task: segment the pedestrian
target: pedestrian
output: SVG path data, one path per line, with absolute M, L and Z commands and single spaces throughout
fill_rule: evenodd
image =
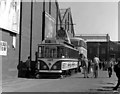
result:
M 112 66 L 113 62 L 114 61 L 110 60 L 107 65 L 108 69 L 108 73 L 109 79 L 111 77 L 112 73 Z
M 88 75 L 88 59 L 87 58 L 83 56 L 81 63 L 82 65 L 83 70 L 84 78 L 89 78 Z
M 91 60 L 89 58 L 88 63 L 88 73 L 90 73 L 91 65 Z
M 29 78 L 30 76 L 31 69 L 31 65 L 30 62 L 31 64 L 30 60 L 30 56 L 28 56 L 28 58 L 25 63 L 26 63 L 27 70 L 26 77 Z
M 102 62 L 99 62 L 99 68 L 101 71 L 102 66 Z
M 100 62 L 98 57 L 96 55 L 93 60 L 93 77 L 96 78 L 98 77 L 98 70 L 99 62 Z
M 116 91 L 117 91 L 118 88 L 120 84 L 120 57 L 118 60 L 118 63 L 114 65 L 114 70 L 118 79 L 117 85 L 113 88 L 114 93 Z
M 79 53 L 78 60 L 79 63 L 78 72 L 81 72 L 81 66 L 82 68 L 81 64 L 82 58 L 82 54 Z
M 92 60 L 90 60 L 91 64 L 90 69 L 90 73 L 93 73 L 94 64 Z
M 17 67 L 18 71 L 18 77 L 25 78 L 26 76 L 27 69 L 26 66 L 25 62 L 20 61 L 20 62 Z

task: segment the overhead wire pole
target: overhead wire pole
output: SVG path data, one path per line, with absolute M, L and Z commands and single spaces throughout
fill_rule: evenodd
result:
M 22 0 L 20 2 L 20 23 L 19 36 L 19 60 L 18 58 L 19 62 L 18 60 L 19 64 L 21 60 L 21 40 L 22 28 Z
M 43 2 L 43 7 L 42 20 L 42 42 L 44 40 L 45 34 L 45 0 Z
M 59 17 L 58 10 L 58 5 L 57 0 L 55 0 L 56 6 L 57 7 L 56 12 L 56 34 L 58 30 L 58 15 Z
M 107 40 L 107 61 L 109 61 L 110 51 L 110 41 L 108 33 L 106 36 Z
M 31 60 L 32 56 L 32 35 L 33 23 L 33 0 L 31 0 L 31 13 L 30 26 L 30 63 L 32 59 Z

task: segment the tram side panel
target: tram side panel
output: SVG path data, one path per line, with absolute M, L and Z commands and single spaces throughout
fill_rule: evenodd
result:
M 39 63 L 38 70 L 40 75 L 45 76 L 54 75 L 52 74 L 57 75 L 68 75 L 66 73 L 70 71 L 71 70 L 72 71 L 73 70 L 77 70 L 78 68 L 78 64 L 79 66 L 78 61 L 79 60 L 71 60 L 73 59 L 69 60 L 61 60 L 57 59 L 59 60 L 53 60 L 51 63 L 48 58 L 48 60 L 46 59 L 42 60 L 38 60 L 38 65 Z

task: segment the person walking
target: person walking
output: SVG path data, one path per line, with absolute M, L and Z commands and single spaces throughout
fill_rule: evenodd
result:
M 93 60 L 93 77 L 96 78 L 98 77 L 98 69 L 99 63 L 99 59 L 96 55 Z
M 89 78 L 88 75 L 88 59 L 87 58 L 83 56 L 82 62 L 81 60 L 83 70 L 84 78 Z
M 91 60 L 88 60 L 88 73 L 90 73 L 91 65 Z
M 78 61 L 79 63 L 78 72 L 82 72 L 81 69 L 82 65 L 81 61 L 82 63 L 82 60 L 83 54 L 79 54 Z
M 111 77 L 112 73 L 112 68 L 113 62 L 114 61 L 110 60 L 107 65 L 108 67 L 108 73 L 109 79 Z
M 101 71 L 102 66 L 102 62 L 99 62 L 99 68 Z
M 114 92 L 116 92 L 120 84 L 120 57 L 118 60 L 118 63 L 114 65 L 114 72 L 115 72 L 118 79 L 118 81 L 116 85 L 113 89 Z

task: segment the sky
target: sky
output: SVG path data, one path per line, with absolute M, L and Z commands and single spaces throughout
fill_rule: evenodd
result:
M 66 1 L 64 0 L 63 2 L 58 0 L 59 4 L 59 7 L 62 9 L 67 8 L 71 8 L 72 15 L 74 26 L 75 34 L 109 34 L 111 42 L 112 41 L 118 41 L 118 3 L 117 1 L 119 0 L 95 0 L 97 1 L 93 0 L 94 1 L 89 0 L 89 3 L 88 0 L 85 0 L 83 3 L 83 0 L 79 0 L 79 2 L 76 0 L 69 0 L 71 1 L 66 0 Z

